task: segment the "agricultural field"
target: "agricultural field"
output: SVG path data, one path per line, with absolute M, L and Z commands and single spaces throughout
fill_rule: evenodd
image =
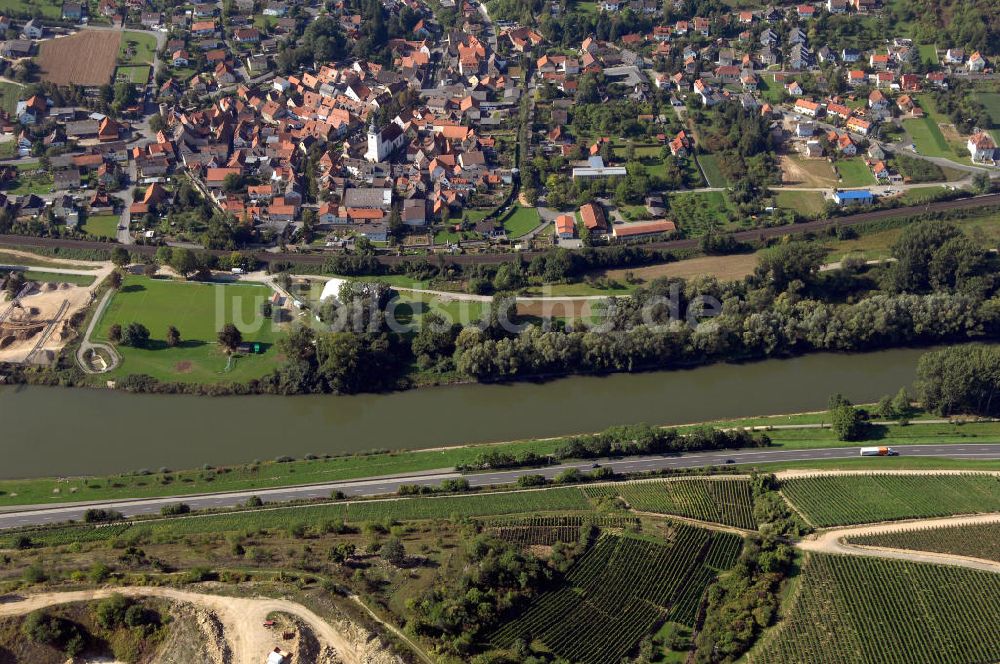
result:
M 895 475 L 885 474 L 824 476 L 795 478 L 782 482 L 782 493 L 813 525 L 821 527 L 868 523 L 913 518 L 922 518 L 995 511 L 1000 511 L 1000 478 L 992 475 L 971 473 L 956 475 Z
M 41 43 L 38 62 L 43 80 L 59 85 L 73 85 L 96 86 L 107 84 L 112 78 L 121 44 L 121 37 L 119 32 L 111 30 L 85 30 L 69 36 L 45 40 Z M 88 57 L 80 57 L 80 53 L 86 53 Z
M 724 192 L 712 192 L 674 193 L 669 196 L 669 203 L 672 217 L 676 222 L 682 234 L 686 237 L 698 237 L 713 229 L 720 229 L 730 225 L 730 207 Z
M 972 557 L 1000 562 L 1000 521 L 998 522 L 940 527 L 921 527 L 907 530 L 850 537 L 849 542 L 856 545 L 902 549 L 906 549 Z
M 97 237 L 101 237 L 113 239 L 117 237 L 117 228 L 120 221 L 120 216 L 113 214 L 108 215 L 95 215 L 87 217 L 82 230 L 89 235 Z
M 844 187 L 859 187 L 875 184 L 875 178 L 870 169 L 863 159 L 859 158 L 851 158 L 853 159 L 840 160 L 836 162 L 836 167 L 841 179 L 840 185 Z
M 515 239 L 525 235 L 538 227 L 541 223 L 541 219 L 536 208 L 526 208 L 519 206 L 515 206 L 514 211 L 504 219 L 503 224 L 509 238 Z
M 817 191 L 777 191 L 775 198 L 776 207 L 794 210 L 803 216 L 808 218 L 815 217 L 824 212 L 826 204 L 823 194 Z
M 540 545 L 550 546 L 558 542 L 575 542 L 579 540 L 582 526 L 586 525 L 606 529 L 627 529 L 636 532 L 641 529 L 641 523 L 639 519 L 631 517 L 584 515 L 586 516 L 538 516 L 523 518 L 491 519 L 482 521 L 484 529 L 492 535 L 521 547 Z
M 718 533 L 679 524 L 670 543 L 624 536 L 605 535 L 570 569 L 562 586 L 542 595 L 515 619 L 504 624 L 490 639 L 496 647 L 507 648 L 519 639 L 528 637 L 565 660 L 587 664 L 602 664 L 619 661 L 636 647 L 639 641 L 665 621 L 693 627 L 703 596 L 718 572 L 733 567 L 742 546 L 742 538 L 728 533 Z
M 111 325 L 118 324 L 124 327 L 133 322 L 140 322 L 149 329 L 151 337 L 147 348 L 118 347 L 124 361 L 111 374 L 120 377 L 132 374 L 147 374 L 164 381 L 209 383 L 247 380 L 262 376 L 279 365 L 278 354 L 274 345 L 280 335 L 278 327 L 260 314 L 261 304 L 272 295 L 268 287 L 256 285 L 226 285 L 185 282 L 129 276 L 106 310 L 97 327 L 96 337 L 106 341 Z M 243 334 L 244 341 L 262 344 L 263 354 L 229 358 L 217 344 L 217 333 L 225 323 L 235 323 Z M 169 348 L 165 341 L 167 327 L 176 326 L 181 333 L 181 344 Z
M 95 526 L 75 526 L 29 531 L 28 535 L 35 546 L 54 546 L 75 541 L 100 541 L 141 537 L 165 538 L 193 534 L 283 529 L 298 523 L 320 533 L 328 523 L 336 521 L 356 524 L 405 520 L 446 519 L 514 514 L 528 514 L 552 511 L 588 511 L 591 506 L 577 487 L 561 487 L 545 490 L 506 492 L 491 494 L 473 494 L 328 503 L 315 505 L 267 508 L 250 511 Z M 0 538 L 0 548 L 9 548 L 15 535 L 3 534 Z
M 784 155 L 780 159 L 780 165 L 782 172 L 782 184 L 799 185 L 809 187 L 832 187 L 839 186 L 837 175 L 828 159 L 804 159 L 797 156 Z
M 618 497 L 624 499 L 634 510 L 664 514 L 669 514 L 727 525 L 752 531 L 757 528 L 753 515 L 753 501 L 749 480 L 743 478 L 710 480 L 703 479 L 637 482 L 588 487 L 583 490 L 589 498 L 597 500 Z
M 1000 601 L 1000 574 L 961 568 L 865 557 L 810 554 L 803 569 L 800 587 L 783 619 L 746 660 L 752 664 L 843 664 L 911 664 L 919 662 L 957 664 L 1000 660 Z

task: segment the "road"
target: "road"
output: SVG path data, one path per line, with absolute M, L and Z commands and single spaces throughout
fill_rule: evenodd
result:
M 31 505 L 0 508 L 0 529 L 59 523 L 70 520 L 80 521 L 87 509 L 97 506 L 118 511 L 127 517 L 160 514 L 162 507 L 183 501 L 195 510 L 231 508 L 245 504 L 249 497 L 256 496 L 267 502 L 282 502 L 328 498 L 332 491 L 343 491 L 349 498 L 393 494 L 404 484 L 438 485 L 442 480 L 465 477 L 473 488 L 513 483 L 523 475 L 540 474 L 550 478 L 568 469 L 590 470 L 595 462 L 612 469 L 617 473 L 638 473 L 667 469 L 692 468 L 710 465 L 725 465 L 730 458 L 739 464 L 759 464 L 794 461 L 817 461 L 859 457 L 858 446 L 800 450 L 764 449 L 746 449 L 667 455 L 655 455 L 613 460 L 605 459 L 555 464 L 545 467 L 479 473 L 463 475 L 451 469 L 441 469 L 415 474 L 377 477 L 364 479 L 299 486 L 209 494 L 87 503 L 64 503 L 56 505 Z M 1000 444 L 940 444 L 936 445 L 894 446 L 903 457 L 937 457 L 972 460 L 1000 460 Z
M 86 374 L 103 373 L 114 369 L 120 363 L 120 356 L 114 347 L 109 344 L 92 341 L 92 336 L 98 323 L 102 319 L 104 311 L 110 302 L 116 291 L 110 288 L 102 298 L 89 323 L 76 355 L 77 363 Z M 103 371 L 94 370 L 85 359 L 86 351 L 99 349 L 108 355 L 110 362 Z

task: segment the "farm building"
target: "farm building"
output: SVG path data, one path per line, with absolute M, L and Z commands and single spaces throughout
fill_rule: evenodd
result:
M 849 205 L 871 205 L 874 201 L 874 196 L 870 191 L 864 190 L 847 190 L 835 192 L 833 197 L 835 202 L 840 206 Z

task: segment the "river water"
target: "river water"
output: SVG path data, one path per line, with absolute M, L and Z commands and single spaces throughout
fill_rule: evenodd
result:
M 831 393 L 840 392 L 856 402 L 872 401 L 912 383 L 918 358 L 927 349 L 897 349 L 864 354 L 823 354 L 742 364 L 719 364 L 687 370 L 572 377 L 541 383 L 448 386 L 377 395 L 280 397 L 276 396 L 203 397 L 168 395 L 137 395 L 109 390 L 0 386 L 0 478 L 110 473 L 167 467 L 175 469 L 230 464 L 285 455 L 334 454 L 375 449 L 409 449 L 589 432 L 624 423 L 676 424 L 728 418 L 824 409 Z

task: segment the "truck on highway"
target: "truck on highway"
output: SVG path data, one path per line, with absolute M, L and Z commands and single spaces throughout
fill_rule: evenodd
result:
M 860 450 L 860 456 L 897 456 L 899 453 L 891 447 L 862 447 Z

